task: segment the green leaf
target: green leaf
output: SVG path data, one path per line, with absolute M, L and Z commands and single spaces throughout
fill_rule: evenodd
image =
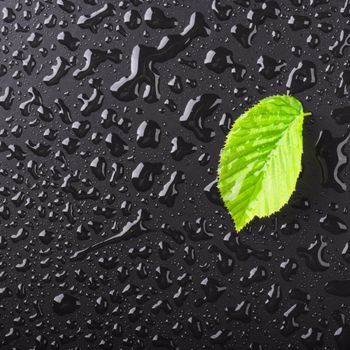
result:
M 237 233 L 256 216 L 260 218 L 268 216 L 281 209 L 287 202 L 295 189 L 297 180 L 301 170 L 301 161 L 303 149 L 302 133 L 304 116 L 311 114 L 304 113 L 302 104 L 294 97 L 285 95 L 268 97 L 262 100 L 256 105 L 239 117 L 231 128 L 220 156 L 218 172 L 218 187 L 222 198 L 234 221 Z

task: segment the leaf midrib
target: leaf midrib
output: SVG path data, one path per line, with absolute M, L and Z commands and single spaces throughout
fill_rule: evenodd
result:
M 293 126 L 295 122 L 300 120 L 298 119 L 303 117 L 303 113 L 301 112 L 302 113 L 296 116 L 293 120 L 291 124 L 281 133 L 281 137 L 279 139 L 276 143 L 272 150 L 267 157 L 266 161 L 258 173 L 262 174 L 254 187 L 254 190 L 248 198 L 249 198 L 248 204 L 245 209 L 247 209 L 243 212 L 247 212 L 248 209 L 252 209 L 248 205 L 251 204 L 251 199 L 255 197 L 257 193 L 259 193 L 261 189 L 261 184 L 264 179 L 265 181 L 266 172 L 266 168 L 271 159 L 274 155 L 285 135 Z M 238 219 L 235 219 L 235 223 L 236 221 Z M 258 187 L 258 192 L 257 190 Z

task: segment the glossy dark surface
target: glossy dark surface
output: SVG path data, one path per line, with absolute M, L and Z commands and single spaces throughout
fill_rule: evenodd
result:
M 297 349 L 350 350 L 350 345 L 349 206 L 348 150 L 350 113 L 349 90 L 350 3 L 345 0 L 303 0 L 263 1 L 242 0 L 142 1 L 61 0 L 19 1 L 1 1 L 0 126 L 0 349 L 198 349 L 275 350 Z M 305 119 L 303 170 L 293 197 L 282 211 L 268 219 L 256 220 L 237 236 L 229 215 L 222 205 L 216 189 L 216 172 L 219 153 L 231 124 L 243 111 L 265 96 L 288 93 L 295 95 L 313 115 Z

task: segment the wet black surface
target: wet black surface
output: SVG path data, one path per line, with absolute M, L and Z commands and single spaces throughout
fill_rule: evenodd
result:
M 0 130 L 0 321 L 1 349 L 261 349 L 350 349 L 350 314 L 348 306 L 350 291 L 348 143 L 350 64 L 347 54 L 350 46 L 350 5 L 348 1 L 310 0 L 256 1 L 244 0 L 140 1 L 61 0 L 19 1 L 1 1 Z M 292 199 L 281 212 L 268 219 L 256 220 L 238 236 L 216 190 L 216 172 L 219 153 L 231 124 L 244 110 L 265 96 L 288 93 L 296 95 L 313 115 L 305 120 L 303 171 Z

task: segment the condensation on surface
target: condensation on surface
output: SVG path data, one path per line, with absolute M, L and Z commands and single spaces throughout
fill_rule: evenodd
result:
M 350 2 L 346 0 L 284 0 L 280 1 L 240 0 L 109 1 L 93 0 L 2 0 L 1 6 L 0 55 L 0 226 L 0 349 L 224 349 L 247 350 L 350 349 L 350 281 L 348 155 L 350 113 L 349 90 Z M 264 96 L 287 93 L 294 94 L 313 115 L 305 118 L 303 168 L 295 193 L 282 211 L 268 219 L 256 220 L 238 235 L 233 231 L 233 224 L 219 197 L 216 177 L 219 154 L 231 125 L 238 116 Z

